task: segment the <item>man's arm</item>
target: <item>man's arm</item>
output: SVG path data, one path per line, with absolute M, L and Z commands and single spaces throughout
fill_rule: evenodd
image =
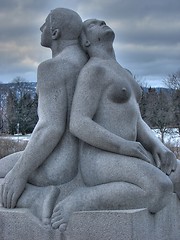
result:
M 67 102 L 66 92 L 64 79 L 63 75 L 57 74 L 57 66 L 50 61 L 48 61 L 41 64 L 38 69 L 38 87 L 39 91 L 38 108 L 39 120 L 33 132 L 28 144 L 23 153 L 22 156 L 15 165 L 13 169 L 7 174 L 4 180 L 3 195 L 3 202 L 5 207 L 11 208 L 15 206 L 18 199 L 24 189 L 29 176 L 32 172 L 40 166 L 51 153 L 56 146 L 60 140 L 64 132 L 66 120 Z

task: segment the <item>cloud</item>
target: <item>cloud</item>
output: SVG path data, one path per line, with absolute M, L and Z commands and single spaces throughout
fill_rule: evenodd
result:
M 45 49 L 40 46 L 40 33 L 39 29 L 50 10 L 59 7 L 69 8 L 77 11 L 84 20 L 90 18 L 96 18 L 105 20 L 110 27 L 115 31 L 116 36 L 114 44 L 117 58 L 120 63 L 136 74 L 144 76 L 155 75 L 164 75 L 178 70 L 179 66 L 180 58 L 179 52 L 180 48 L 180 17 L 179 13 L 180 5 L 180 0 L 153 0 L 149 1 L 139 0 L 93 0 L 89 1 L 79 0 L 73 0 L 69 1 L 65 0 L 8 0 L 0 0 L 0 73 L 1 71 L 0 82 L 7 74 L 12 77 L 13 74 L 33 76 L 34 78 L 38 63 L 50 57 L 50 51 Z

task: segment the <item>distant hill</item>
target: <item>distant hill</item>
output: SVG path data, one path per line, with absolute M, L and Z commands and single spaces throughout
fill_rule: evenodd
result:
M 37 105 L 38 103 L 36 93 L 36 82 L 19 82 L 15 83 L 0 84 L 0 131 L 8 132 L 16 132 L 13 130 L 20 122 L 20 118 L 22 121 L 21 126 L 25 125 L 32 126 L 30 130 L 28 129 L 29 133 L 37 121 Z M 157 123 L 161 122 L 165 126 L 179 127 L 180 119 L 180 106 L 179 101 L 180 97 L 179 93 L 173 92 L 174 90 L 166 88 L 142 88 L 143 92 L 142 97 L 140 104 L 140 108 L 143 119 L 152 127 L 158 127 Z M 25 129 L 27 134 L 27 126 Z M 155 119 L 157 120 L 155 123 Z
M 9 90 L 14 91 L 12 92 L 17 91 L 17 83 L 0 83 L 0 107 L 5 105 L 7 97 Z M 36 93 L 36 87 L 37 83 L 35 82 L 21 82 L 20 85 L 22 84 L 24 86 L 22 87 L 26 89 L 26 92 L 29 92 L 33 97 Z M 164 88 L 149 88 L 143 87 L 142 90 L 146 93 L 150 91 L 156 91 L 158 94 L 161 90 L 162 91 L 168 94 L 169 92 L 170 94 L 173 90 L 172 89 Z
M 142 90 L 146 93 L 150 91 L 156 91 L 158 93 L 161 91 L 166 93 L 170 93 L 175 90 L 168 88 L 159 88 L 161 87 L 153 88 L 149 87 L 151 88 L 143 87 L 142 86 Z

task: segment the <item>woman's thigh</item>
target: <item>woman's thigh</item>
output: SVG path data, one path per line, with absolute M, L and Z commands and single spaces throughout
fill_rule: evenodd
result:
M 83 178 L 86 184 L 92 186 L 106 183 L 115 182 L 126 182 L 134 184 L 138 186 L 143 189 L 151 188 L 160 183 L 169 183 L 169 178 L 160 170 L 156 167 L 140 159 L 116 154 L 109 152 L 104 151 L 90 146 L 85 148 L 81 157 L 81 169 Z

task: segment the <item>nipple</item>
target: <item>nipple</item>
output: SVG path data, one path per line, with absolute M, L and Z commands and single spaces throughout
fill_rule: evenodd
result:
M 122 87 L 115 85 L 117 86 L 113 86 L 113 87 L 109 93 L 109 97 L 113 102 L 118 103 L 123 103 L 127 101 L 128 101 L 128 98 L 129 100 L 131 93 L 130 95 L 130 90 L 125 87 L 122 88 Z

